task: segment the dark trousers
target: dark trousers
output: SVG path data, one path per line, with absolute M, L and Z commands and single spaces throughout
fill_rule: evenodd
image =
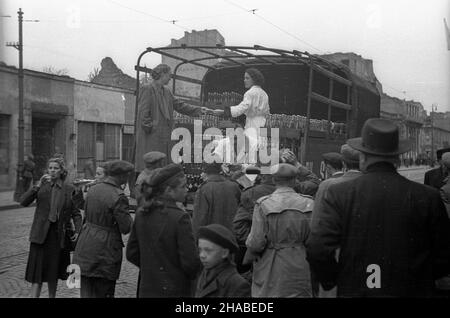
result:
M 81 298 L 114 298 L 115 289 L 116 281 L 110 280 L 104 278 L 94 277 L 87 277 L 82 275 L 81 278 L 81 291 L 80 289 Z
M 32 185 L 32 181 L 33 179 L 31 178 L 23 177 L 23 191 L 26 192 L 29 190 L 31 183 Z

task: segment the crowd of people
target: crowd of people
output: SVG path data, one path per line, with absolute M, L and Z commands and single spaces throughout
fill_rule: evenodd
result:
M 243 154 L 258 146 L 257 128 L 264 126 L 264 115 L 268 110 L 267 94 L 260 87 L 263 83 L 263 75 L 252 70 L 245 73 L 244 82 L 248 90 L 241 104 L 227 108 L 223 111 L 213 111 L 177 101 L 165 87 L 170 78 L 170 69 L 163 65 L 154 69 L 152 86 L 141 94 L 138 122 L 137 158 L 136 167 L 127 161 L 117 160 L 106 163 L 85 195 L 65 181 L 64 161 L 60 158 L 51 159 L 48 164 L 48 173 L 22 197 L 24 207 L 38 200 L 30 237 L 31 244 L 25 279 L 32 284 L 32 295 L 38 298 L 43 282 L 47 282 L 51 297 L 55 297 L 57 280 L 67 278 L 66 269 L 73 249 L 72 263 L 81 268 L 81 298 L 113 297 L 122 266 L 124 247 L 126 260 L 139 268 L 136 297 L 429 297 L 450 296 L 450 149 L 438 150 L 439 167 L 426 173 L 424 185 L 407 179 L 397 172 L 400 155 L 410 150 L 410 142 L 399 139 L 399 128 L 390 120 L 375 118 L 367 120 L 362 129 L 361 137 L 349 139 L 338 152 L 323 154 L 324 170 L 322 179 L 300 163 L 292 151 L 284 148 L 280 153 L 280 162 L 270 167 L 270 173 L 260 165 L 234 166 L 216 162 L 203 164 L 203 182 L 195 194 L 192 211 L 187 211 L 185 205 L 187 186 L 183 167 L 168 160 L 171 147 L 166 135 L 172 126 L 172 109 L 189 114 L 208 112 L 221 116 L 246 115 L 246 136 L 250 142 Z M 136 170 L 139 174 L 134 189 L 138 203 L 134 219 L 131 215 L 128 199 L 123 190 Z M 125 247 L 123 237 L 128 234 L 129 238 Z

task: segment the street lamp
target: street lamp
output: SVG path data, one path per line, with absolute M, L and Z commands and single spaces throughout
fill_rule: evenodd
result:
M 434 143 L 434 112 L 437 111 L 437 106 L 436 104 L 432 104 L 431 117 L 431 160 L 432 158 L 431 166 L 434 167 L 435 158 Z
M 19 42 L 7 42 L 5 46 L 12 47 L 18 50 L 19 54 L 18 86 L 19 92 L 19 107 L 18 130 L 18 163 L 17 168 L 16 187 L 14 195 L 14 201 L 18 202 L 25 189 L 23 189 L 23 184 L 22 180 L 23 172 L 24 148 L 24 95 L 23 84 L 24 80 L 23 63 L 23 37 L 22 26 L 23 22 L 39 22 L 39 20 L 23 20 L 23 16 L 24 12 L 19 8 L 18 14 L 19 36 Z

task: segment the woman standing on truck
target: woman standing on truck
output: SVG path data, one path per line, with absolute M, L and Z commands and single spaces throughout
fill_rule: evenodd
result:
M 264 84 L 264 76 L 257 68 L 250 68 L 245 71 L 244 78 L 244 86 L 248 89 L 244 95 L 243 100 L 239 105 L 232 106 L 228 106 L 223 110 L 214 110 L 215 115 L 223 115 L 226 117 L 237 117 L 245 113 L 246 118 L 245 129 L 244 133 L 247 139 L 249 145 L 245 147 L 248 151 L 247 163 L 256 163 L 256 152 L 258 148 L 258 141 L 261 142 L 259 129 L 265 126 L 266 121 L 266 117 L 270 112 L 268 94 L 261 88 Z

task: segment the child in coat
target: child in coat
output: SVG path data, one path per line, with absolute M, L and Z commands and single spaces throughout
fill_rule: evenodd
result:
M 195 295 L 197 297 L 251 297 L 250 285 L 237 271 L 235 263 L 232 260 L 232 256 L 238 249 L 237 241 L 232 232 L 222 225 L 216 224 L 210 224 L 199 229 L 197 237 L 198 237 L 199 256 L 203 265 L 203 269 L 199 278 Z

